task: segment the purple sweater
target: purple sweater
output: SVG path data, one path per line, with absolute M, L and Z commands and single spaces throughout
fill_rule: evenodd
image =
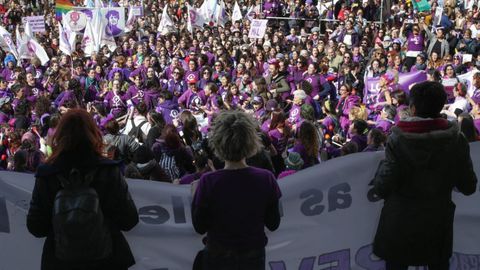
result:
M 278 201 L 281 196 L 281 192 L 273 174 L 266 170 L 253 167 L 247 167 L 242 169 L 230 170 L 220 170 L 202 175 L 192 203 L 192 219 L 195 230 L 201 234 L 207 233 L 209 244 L 215 244 L 229 249 L 244 250 L 264 248 L 267 243 L 267 238 L 264 231 L 265 226 L 271 230 L 275 230 L 278 226 L 280 221 L 280 215 L 278 207 Z

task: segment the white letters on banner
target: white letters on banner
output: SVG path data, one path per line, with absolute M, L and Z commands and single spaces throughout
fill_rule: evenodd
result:
M 292 176 L 279 180 L 283 196 L 281 200 L 282 221 L 278 230 L 268 234 L 269 242 L 267 246 L 266 270 L 318 270 L 323 269 L 352 270 L 384 270 L 384 263 L 372 255 L 372 243 L 383 202 L 374 196 L 368 184 L 373 177 L 379 162 L 383 157 L 383 151 L 375 153 L 359 153 L 332 160 L 299 172 Z M 195 233 L 191 225 L 190 208 L 190 187 L 140 180 L 129 180 L 129 187 L 138 209 L 140 221 L 138 225 L 126 235 L 137 262 L 131 269 L 138 270 L 184 270 L 191 269 L 194 256 L 202 248 L 201 237 Z M 29 234 L 25 226 L 28 207 L 34 182 L 32 175 L 9 172 L 0 172 L 0 270 L 24 270 L 39 269 L 42 247 L 44 239 L 38 239 Z M 480 269 L 480 195 L 478 191 L 468 198 L 454 192 L 453 199 L 457 206 L 454 227 L 454 254 L 451 259 L 451 270 Z M 471 153 L 476 173 L 480 176 L 480 143 L 471 144 Z
M 29 16 L 25 17 L 22 17 L 22 24 L 25 25 L 27 21 L 28 21 L 31 27 L 33 33 L 34 32 L 45 32 L 45 20 L 44 16 Z
M 249 33 L 249 38 L 263 38 L 265 34 L 267 26 L 268 20 L 254 19 L 253 19 L 251 23 L 251 27 Z

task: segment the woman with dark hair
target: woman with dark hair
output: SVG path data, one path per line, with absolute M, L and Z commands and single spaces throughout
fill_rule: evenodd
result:
M 180 135 L 187 146 L 192 147 L 192 144 L 202 140 L 202 135 L 199 130 L 197 121 L 193 114 L 189 111 L 184 111 L 180 114 L 179 118 L 181 129 Z
M 213 82 L 212 77 L 212 69 L 209 67 L 206 66 L 202 68 L 199 77 L 200 75 L 200 81 L 199 79 L 198 85 L 200 89 L 205 89 L 206 85 Z
M 311 122 L 305 121 L 300 126 L 295 144 L 291 152 L 295 152 L 299 153 L 303 161 L 304 161 L 303 168 L 309 167 L 319 163 L 319 152 L 320 142 L 317 134 L 317 130 L 315 126 Z
M 176 127 L 173 125 L 167 124 L 163 130 L 161 137 L 153 144 L 152 149 L 155 158 L 159 163 L 162 168 L 167 174 L 172 181 L 181 177 L 187 173 L 191 173 L 195 172 L 195 168 L 193 164 L 193 158 L 184 145 L 180 136 L 177 131 Z
M 277 175 L 285 170 L 284 159 L 285 154 L 286 156 L 286 151 L 291 132 L 290 128 L 287 124 L 287 118 L 282 109 L 277 109 L 272 112 L 270 125 L 268 135 L 274 148 L 275 148 L 277 154 L 272 157 L 272 161 L 275 171 Z
M 387 138 L 383 131 L 377 128 L 372 128 L 369 132 L 367 136 L 367 147 L 362 151 L 364 152 L 384 151 L 384 146 L 386 142 Z
M 466 85 L 462 83 L 457 83 L 453 89 L 453 99 L 454 97 L 453 103 L 444 106 L 445 109 L 440 112 L 444 114 L 445 114 L 450 121 L 456 120 L 458 116 L 459 115 L 464 112 L 468 112 L 469 104 L 469 103 L 466 97 L 467 93 L 467 89 Z
M 352 94 L 352 89 L 349 85 L 345 85 L 345 84 L 339 87 L 340 98 L 337 104 L 336 109 L 336 113 L 337 113 L 342 131 L 346 134 L 348 130 L 349 124 L 350 126 L 349 115 L 350 109 L 360 104 L 360 100 L 359 96 Z
M 409 106 L 408 101 L 408 97 L 406 93 L 402 90 L 396 90 L 391 93 L 392 106 L 393 104 L 396 108 L 396 115 L 394 119 L 395 122 L 398 122 L 400 118 L 399 116 L 399 112 L 405 109 L 408 109 Z
M 138 214 L 121 169 L 119 163 L 102 157 L 103 143 L 101 133 L 90 114 L 84 110 L 72 109 L 63 116 L 56 130 L 53 140 L 53 153 L 44 165 L 38 168 L 29 211 L 27 217 L 27 228 L 35 237 L 46 237 L 42 256 L 41 269 L 126 269 L 135 264 L 135 260 L 130 250 L 128 243 L 120 231 L 130 231 L 138 222 Z M 52 224 L 52 218 L 55 198 L 58 191 L 62 189 L 60 178 L 68 177 L 74 171 L 85 177 L 92 174 L 93 179 L 89 186 L 97 192 L 105 222 L 105 243 L 110 243 L 110 252 L 104 252 L 95 260 L 68 261 L 59 259 L 56 255 L 59 243 L 56 238 Z M 95 241 L 85 252 L 95 250 L 98 244 L 102 244 L 100 238 Z M 63 252 L 69 252 L 63 248 Z
M 195 230 L 200 234 L 207 234 L 206 247 L 195 260 L 194 265 L 201 265 L 203 269 L 238 269 L 265 270 L 265 247 L 267 240 L 264 227 L 272 231 L 276 230 L 280 223 L 280 215 L 278 206 L 281 193 L 273 174 L 266 170 L 248 166 L 245 160 L 258 152 L 261 143 L 256 130 L 256 123 L 252 117 L 243 112 L 235 111 L 222 112 L 214 121 L 213 129 L 209 137 L 209 144 L 213 149 L 216 156 L 225 162 L 224 169 L 202 175 L 199 182 L 195 182 L 191 189 L 194 194 L 192 205 L 192 222 Z
M 447 98 L 449 103 L 454 100 L 454 95 L 453 90 L 455 87 L 460 81 L 457 77 L 454 67 L 452 64 L 446 64 L 443 69 L 443 75 L 444 75 L 441 82 L 444 86 L 445 90 L 447 94 Z
M 166 123 L 162 114 L 162 113 L 157 112 L 154 110 L 152 110 L 148 112 L 147 116 L 147 120 L 150 122 L 151 126 L 147 135 L 147 137 L 145 143 L 148 149 L 151 149 L 156 140 L 161 136 L 162 131 L 166 124 Z
M 133 136 L 129 136 L 125 134 L 120 133 L 120 128 L 117 120 L 113 118 L 106 122 L 105 127 L 106 134 L 103 138 L 105 145 L 104 152 L 106 152 L 106 156 L 111 159 L 118 160 L 122 160 L 125 164 L 129 163 L 134 153 L 140 146 Z

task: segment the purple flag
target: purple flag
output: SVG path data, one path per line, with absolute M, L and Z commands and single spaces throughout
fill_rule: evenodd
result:
M 399 78 L 397 88 L 402 90 L 409 94 L 410 86 L 413 84 L 425 81 L 427 78 L 426 71 L 415 71 L 414 72 L 404 73 L 399 73 Z M 366 78 L 365 86 L 364 91 L 364 98 L 363 102 L 369 107 L 368 105 L 372 105 L 376 103 L 377 97 L 379 93 L 379 85 L 380 78 L 379 77 L 375 78 Z

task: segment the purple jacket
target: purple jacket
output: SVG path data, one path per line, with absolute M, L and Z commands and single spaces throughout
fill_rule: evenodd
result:
M 173 119 L 177 118 L 179 114 L 180 110 L 177 103 L 171 100 L 167 100 L 162 103 L 160 103 L 156 106 L 156 110 L 157 112 L 162 114 L 164 119 L 167 124 L 173 124 Z

